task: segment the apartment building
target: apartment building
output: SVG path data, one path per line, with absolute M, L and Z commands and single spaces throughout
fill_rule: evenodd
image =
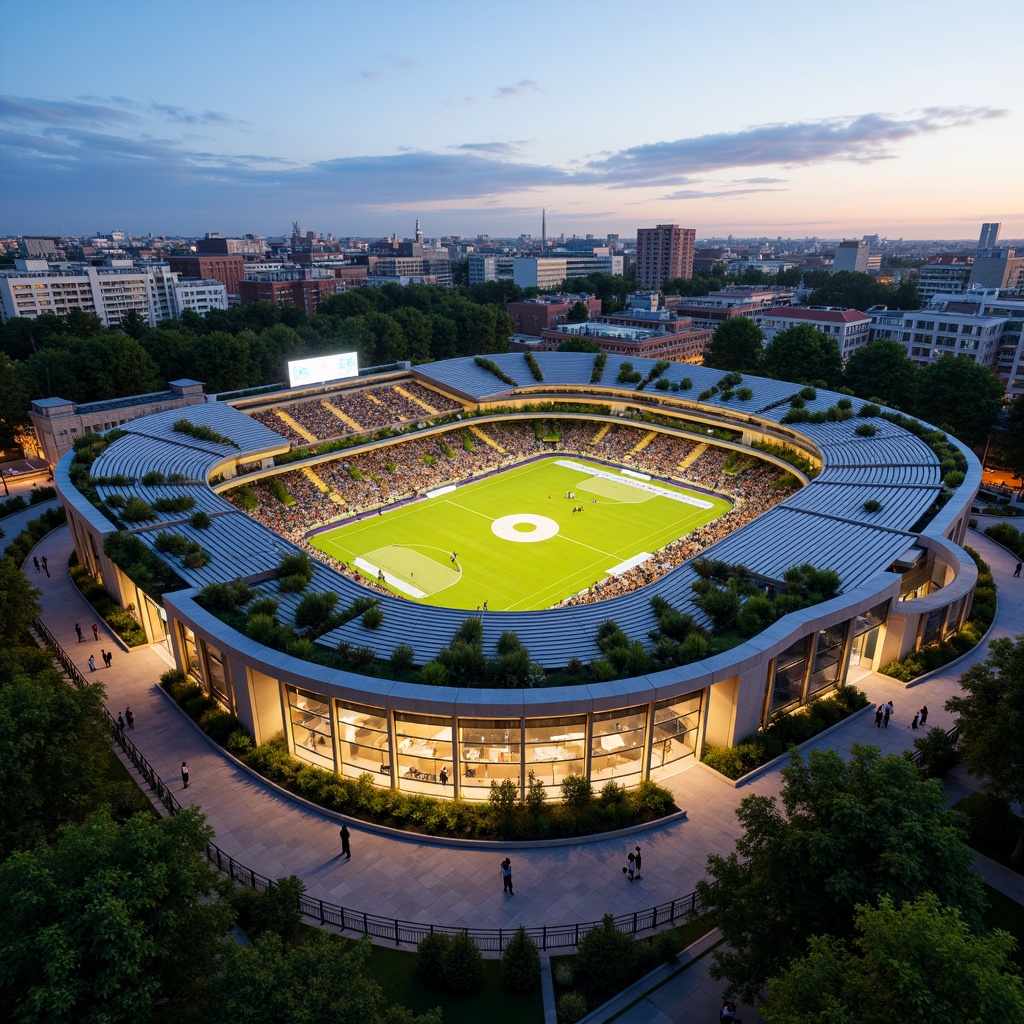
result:
M 845 362 L 853 352 L 867 344 L 871 339 L 872 315 L 849 309 L 783 306 L 771 308 L 754 314 L 752 318 L 761 328 L 765 336 L 765 345 L 770 344 L 779 332 L 800 324 L 809 324 L 819 332 L 835 339 Z
M 868 271 L 869 245 L 866 241 L 843 241 L 837 246 L 831 271 L 835 273 L 844 271 L 865 273 Z
M 677 362 L 702 363 L 704 350 L 711 337 L 712 331 L 695 329 L 687 321 L 680 324 L 655 327 L 634 327 L 608 322 L 594 322 L 575 324 L 563 324 L 542 332 L 540 345 L 534 347 L 533 351 L 555 351 L 567 337 L 583 337 L 597 344 L 601 349 L 609 354 L 651 358 Z
M 0 317 L 5 322 L 16 317 L 34 318 L 47 313 L 64 315 L 76 309 L 94 313 L 106 327 L 117 326 L 127 313 L 134 311 L 150 324 L 178 317 L 188 308 L 203 315 L 211 309 L 226 309 L 228 304 L 226 286 L 218 280 L 184 279 L 165 263 L 138 263 L 131 260 L 112 260 L 101 266 L 70 263 L 48 263 L 43 260 L 15 260 L 15 270 L 0 271 Z
M 652 228 L 637 228 L 637 281 L 645 288 L 659 289 L 667 280 L 692 277 L 695 245 L 695 228 L 681 228 L 676 224 L 662 224 Z

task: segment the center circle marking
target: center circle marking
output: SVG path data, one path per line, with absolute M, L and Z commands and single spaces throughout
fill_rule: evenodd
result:
M 495 536 L 505 540 L 523 543 L 539 542 L 556 536 L 559 532 L 559 524 L 549 517 L 529 514 L 517 514 L 501 517 L 492 523 L 491 529 Z

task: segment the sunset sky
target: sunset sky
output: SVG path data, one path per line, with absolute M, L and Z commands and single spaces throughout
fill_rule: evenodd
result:
M 0 81 L 0 233 L 90 233 L 118 228 L 137 234 L 285 234 L 292 224 L 341 236 L 411 235 L 417 216 L 427 236 L 540 233 L 541 207 L 547 207 L 548 234 L 635 234 L 636 226 L 675 221 L 707 235 L 855 236 L 976 239 L 980 221 L 1002 221 L 1002 238 L 1024 237 L 1024 117 L 1020 108 L 1019 40 L 1024 36 L 1024 3 L 995 1 L 883 4 L 639 2 L 389 3 L 182 0 L 169 6 L 112 1 L 102 4 L 5 4 Z

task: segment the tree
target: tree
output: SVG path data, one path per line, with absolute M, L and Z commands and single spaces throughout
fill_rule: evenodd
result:
M 566 316 L 566 323 L 582 323 L 589 321 L 589 310 L 585 302 L 577 300 L 570 308 Z
M 980 930 L 981 883 L 972 870 L 973 853 L 965 843 L 961 815 L 947 810 L 940 782 L 924 779 L 910 760 L 894 755 L 883 757 L 877 748 L 856 744 L 849 762 L 834 750 L 813 750 L 806 761 L 795 752 L 783 772 L 782 811 L 773 796 L 748 795 L 736 811 L 744 830 L 732 855 L 709 855 L 706 870 L 712 881 L 698 883 L 698 894 L 715 915 L 725 941 L 712 966 L 712 977 L 729 979 L 729 989 L 752 1001 L 769 978 L 778 975 L 795 958 L 806 954 L 809 937 L 828 933 L 845 940 L 853 933 L 854 907 L 887 894 L 902 904 L 927 891 L 941 892 L 949 905 L 957 907 L 972 930 Z
M 751 320 L 745 317 L 736 317 L 722 322 L 716 328 L 704 354 L 704 365 L 714 368 L 745 373 L 755 373 L 759 370 L 764 350 L 764 335 L 760 328 Z
M 961 731 L 961 756 L 972 774 L 984 778 L 986 790 L 1012 803 L 1024 801 L 1024 633 L 1015 638 L 999 637 L 990 642 L 988 659 L 967 670 L 960 678 L 960 686 L 967 694 L 948 699 L 944 707 L 956 715 Z M 1024 862 L 1024 829 L 1022 829 L 1010 861 L 1017 866 Z
M 10 557 L 0 559 L 0 651 L 23 644 L 28 630 L 41 610 L 38 599 L 41 595 L 41 590 L 31 587 L 26 576 Z
M 879 283 L 871 274 L 849 271 L 832 272 L 808 297 L 808 304 L 816 306 L 839 306 L 865 311 L 873 306 L 887 304 L 890 297 L 890 289 L 885 285 Z
M 906 348 L 896 340 L 879 339 L 853 352 L 847 361 L 844 377 L 846 385 L 858 396 L 865 399 L 878 399 L 885 404 L 898 409 L 907 408 L 915 401 L 916 393 L 917 366 L 908 358 Z
M 1006 459 L 1014 476 L 1024 478 L 1024 395 L 1018 395 L 1011 404 L 1005 431 L 1003 437 L 1003 446 Z
M 559 344 L 557 351 L 562 352 L 587 352 L 598 353 L 602 351 L 601 347 L 595 342 L 589 338 L 577 336 L 569 336 Z
M 801 323 L 779 332 L 764 351 L 762 371 L 774 379 L 804 383 L 824 380 L 828 387 L 838 387 L 842 381 L 843 365 L 838 345 L 835 339 L 823 334 L 807 323 Z
M 81 374 L 89 382 L 93 398 L 109 399 L 155 391 L 166 382 L 161 382 L 157 365 L 140 342 L 125 334 L 116 333 L 85 340 L 81 348 Z
M 850 1024 L 901 1024 L 908 1021 L 951 1022 L 1024 1020 L 1024 986 L 1010 958 L 1017 942 L 1006 932 L 998 931 L 988 936 L 975 936 L 955 908 L 943 906 L 935 894 L 927 893 L 897 909 L 890 896 L 881 895 L 878 908 L 858 905 L 855 917 L 856 937 L 851 944 L 827 935 L 811 938 L 806 956 L 794 961 L 785 972 L 768 984 L 769 997 L 762 1011 L 768 1024 L 817 1024 L 823 1020 Z
M 0 352 L 0 450 L 13 447 L 20 427 L 29 422 L 27 414 L 29 403 L 28 393 L 17 367 L 5 353 Z
M 988 368 L 972 361 L 971 357 L 947 355 L 921 369 L 918 374 L 915 414 L 939 426 L 946 425 L 951 433 L 966 444 L 977 444 L 983 441 L 1000 413 L 1005 392 L 1003 384 Z
M 212 834 L 199 811 L 191 807 L 166 820 L 138 813 L 123 825 L 116 824 L 106 810 L 96 811 L 80 826 L 64 826 L 55 844 L 13 854 L 0 867 L 0 979 L 0 1017 L 25 1024 L 109 1024 L 152 1020 L 155 1001 L 165 996 L 181 996 L 183 985 L 212 973 L 221 937 L 230 925 L 233 915 L 225 902 L 210 899 L 216 888 L 216 876 L 205 860 L 205 850 Z

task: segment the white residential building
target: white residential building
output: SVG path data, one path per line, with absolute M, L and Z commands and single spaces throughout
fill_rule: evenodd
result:
M 836 340 L 844 363 L 854 351 L 869 343 L 872 324 L 872 318 L 869 314 L 849 309 L 781 306 L 750 314 L 765 335 L 765 345 L 769 345 L 779 332 L 800 324 L 809 324 L 816 330 Z
M 219 281 L 182 278 L 164 264 L 114 260 L 104 266 L 64 263 L 50 264 L 43 260 L 15 260 L 15 270 L 0 271 L 0 317 L 4 322 L 17 317 L 35 318 L 46 313 L 63 315 L 77 309 L 93 313 L 108 327 L 118 325 L 129 311 L 135 311 L 149 324 L 177 317 L 187 308 L 202 314 L 212 309 L 227 309 L 227 288 Z

